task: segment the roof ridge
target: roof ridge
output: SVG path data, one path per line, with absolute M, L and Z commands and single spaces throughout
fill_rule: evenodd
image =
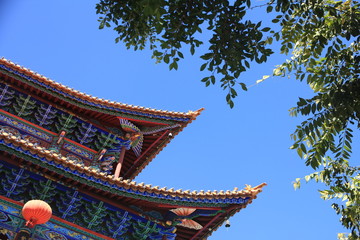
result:
M 84 93 L 62 84 L 46 77 L 38 73 L 13 62 L 9 60 L 4 57 L 0 57 L 0 64 L 3 64 L 15 70 L 19 71 L 32 77 L 48 85 L 58 89 L 66 92 L 74 96 L 93 102 L 110 107 L 124 108 L 125 109 L 132 110 L 149 113 L 166 115 L 170 116 L 181 117 L 188 117 L 194 120 L 205 108 L 201 108 L 195 111 L 181 112 L 172 111 L 164 110 L 160 110 L 153 108 L 146 107 L 133 105 L 114 101 L 101 98 L 93 96 L 89 94 Z

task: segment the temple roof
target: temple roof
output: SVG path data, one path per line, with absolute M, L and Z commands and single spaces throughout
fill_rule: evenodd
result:
M 178 231 L 179 239 L 204 239 L 220 226 L 232 215 L 244 208 L 254 200 L 266 184 L 264 183 L 254 187 L 248 186 L 241 190 L 235 189 L 231 191 L 189 191 L 169 189 L 165 187 L 153 186 L 128 180 L 118 179 L 113 179 L 113 177 L 90 167 L 86 167 L 76 163 L 64 156 L 40 146 L 35 145 L 3 129 L 0 132 L 0 150 L 18 158 L 6 157 L 10 163 L 17 164 L 28 169 L 33 169 L 41 172 L 41 174 L 57 181 L 61 180 L 70 185 L 76 186 L 87 193 L 94 192 L 93 197 L 97 196 L 104 201 L 115 204 L 120 204 L 120 206 L 139 204 L 158 211 L 170 210 L 182 207 L 215 211 L 213 215 L 206 217 L 198 217 L 196 220 L 202 224 L 203 228 L 199 230 L 190 229 L 178 226 Z
M 98 119 L 101 123 L 97 127 L 110 131 L 112 127 L 120 128 L 119 119 L 125 119 L 133 122 L 143 129 L 157 129 L 156 134 L 144 135 L 143 153 L 139 156 L 135 155 L 132 151 L 126 151 L 124 163 L 121 176 L 125 178 L 114 179 L 113 175 L 104 172 L 91 166 L 80 164 L 69 157 L 63 155 L 58 151 L 49 150 L 49 148 L 32 143 L 26 139 L 25 135 L 15 134 L 5 128 L 0 129 L 0 159 L 8 163 L 25 169 L 70 187 L 75 188 L 90 196 L 139 215 L 143 215 L 145 213 L 128 207 L 133 205 L 157 211 L 163 214 L 179 209 L 193 208 L 197 211 L 208 211 L 206 215 L 192 216 L 204 227 L 196 230 L 177 225 L 178 231 L 178 239 L 205 239 L 227 219 L 234 214 L 244 208 L 254 200 L 266 184 L 263 183 L 255 187 L 247 186 L 243 190 L 236 189 L 224 191 L 194 191 L 161 187 L 143 183 L 137 183 L 132 180 L 170 141 L 201 113 L 202 109 L 185 113 L 164 111 L 129 105 L 97 98 L 70 88 L 2 58 L 0 62 L 0 76 L 4 82 L 17 91 L 42 100 L 59 108 L 63 112 L 68 111 L 75 114 L 78 119 L 85 119 L 92 123 L 92 119 Z M 32 131 L 51 139 L 58 134 L 45 129 L 40 129 L 36 124 L 26 121 L 8 112 L 0 110 L 9 125 L 16 128 L 22 125 L 24 132 Z M 96 154 L 96 150 L 88 149 L 92 154 Z
M 181 112 L 177 112 L 153 109 L 116 102 L 98 98 L 89 95 L 73 89 L 56 82 L 31 70 L 14 63 L 4 58 L 0 58 L 0 75 L 3 79 L 5 84 L 9 84 L 25 94 L 30 94 L 41 99 L 45 99 L 49 103 L 62 109 L 70 112 L 79 118 L 96 120 L 92 124 L 103 127 L 111 133 L 111 128 L 120 128 L 119 118 L 126 119 L 144 129 L 155 128 L 160 129 L 165 129 L 154 134 L 144 135 L 144 139 L 142 147 L 143 154 L 137 156 L 131 151 L 126 152 L 124 163 L 120 176 L 130 179 L 134 179 L 157 155 L 167 144 L 202 112 L 203 108 L 195 111 Z
M 13 73 L 24 74 L 35 80 L 37 80 L 39 85 L 51 87 L 55 90 L 60 92 L 68 97 L 72 97 L 79 100 L 89 104 L 98 108 L 106 108 L 113 111 L 118 112 L 123 112 L 137 114 L 144 116 L 161 118 L 168 117 L 173 120 L 184 121 L 189 121 L 194 119 L 200 114 L 203 109 L 195 110 L 197 111 L 180 112 L 161 110 L 139 106 L 131 105 L 99 98 L 73 89 L 62 84 L 52 80 L 44 76 L 29 69 L 16 64 L 11 61 L 1 57 L 0 62 L 0 67 L 6 70 L 13 70 Z

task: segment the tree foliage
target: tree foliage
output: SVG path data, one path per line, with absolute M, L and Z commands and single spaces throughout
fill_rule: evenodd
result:
M 201 80 L 208 86 L 218 81 L 227 92 L 226 100 L 231 108 L 238 89 L 247 90 L 246 84 L 238 81 L 240 74 L 248 70 L 252 63 L 264 63 L 273 52 L 274 42 L 279 42 L 282 54 L 290 55 L 289 60 L 277 66 L 273 72 L 273 76 L 289 76 L 301 81 L 306 81 L 314 92 L 314 97 L 307 99 L 300 98 L 296 106 L 290 110 L 291 115 L 304 115 L 310 117 L 298 126 L 292 137 L 294 141 L 292 147 L 316 172 L 305 177 L 306 181 L 312 180 L 324 182 L 328 188 L 319 192 L 324 199 L 340 199 L 344 202 L 335 201 L 333 207 L 340 216 L 342 224 L 352 232 L 347 237 L 351 239 L 360 239 L 360 168 L 350 164 L 353 133 L 359 130 L 360 110 L 359 50 L 360 16 L 359 2 L 350 0 L 344 1 L 320 0 L 285 0 L 271 1 L 260 6 L 252 6 L 251 0 L 189 0 L 185 1 L 157 0 L 101 0 L 97 7 L 97 12 L 100 16 L 100 28 L 113 26 L 118 35 L 116 42 L 123 41 L 129 49 L 141 50 L 148 46 L 153 52 L 153 57 L 158 61 L 168 63 L 170 69 L 177 69 L 179 60 L 183 58 L 182 48 L 188 45 L 191 55 L 203 42 L 198 39 L 203 30 L 212 33 L 208 40 L 208 50 L 201 57 L 204 61 L 200 68 L 201 72 L 207 70 L 209 75 Z M 261 21 L 250 21 L 245 14 L 254 7 L 263 7 L 271 18 L 264 28 Z M 300 186 L 299 178 L 294 187 Z M 270 76 L 264 76 L 263 81 Z

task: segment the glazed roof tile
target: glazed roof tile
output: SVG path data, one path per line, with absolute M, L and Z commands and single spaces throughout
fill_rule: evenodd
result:
M 77 97 L 85 101 L 91 102 L 100 106 L 104 106 L 116 109 L 116 108 L 120 108 L 124 110 L 128 110 L 132 111 L 141 112 L 145 114 L 153 114 L 163 116 L 168 116 L 178 118 L 187 118 L 191 120 L 195 119 L 203 110 L 203 108 L 195 111 L 181 112 L 170 111 L 164 110 L 160 110 L 138 106 L 107 100 L 93 96 L 87 94 L 66 86 L 60 83 L 54 81 L 42 75 L 31 70 L 14 63 L 11 61 L 1 57 L 0 61 L 0 65 L 6 66 L 6 67 L 24 74 L 39 81 L 41 83 L 47 86 L 50 86 L 56 89 L 72 96 Z
M 239 191 L 237 187 L 232 191 L 209 191 L 205 192 L 204 190 L 196 191 L 192 191 L 188 190 L 184 191 L 182 189 L 174 190 L 173 188 L 169 189 L 166 187 L 161 188 L 158 186 L 145 185 L 144 183 L 136 183 L 136 181 L 117 179 L 113 179 L 113 176 L 104 174 L 104 173 L 89 167 L 77 164 L 73 161 L 68 159 L 60 154 L 49 150 L 43 147 L 35 145 L 10 133 L 3 129 L 0 133 L 0 139 L 4 140 L 5 143 L 9 143 L 26 151 L 46 159 L 50 163 L 56 166 L 61 166 L 74 173 L 75 171 L 85 176 L 91 177 L 95 181 L 99 180 L 104 183 L 113 187 L 118 187 L 131 190 L 135 194 L 141 192 L 145 193 L 149 196 L 155 197 L 164 196 L 169 196 L 173 199 L 181 201 L 181 199 L 191 199 L 204 201 L 205 200 L 219 200 L 218 203 L 239 203 L 235 200 L 240 199 L 249 198 L 246 204 L 251 203 L 252 200 L 256 198 L 257 194 L 261 192 L 263 187 L 267 184 L 263 183 L 255 187 L 247 185 L 245 189 Z M 228 201 L 233 199 L 235 201 Z M 227 201 L 222 201 L 226 199 Z

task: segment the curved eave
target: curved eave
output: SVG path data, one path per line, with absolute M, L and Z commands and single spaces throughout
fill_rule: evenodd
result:
M 148 118 L 153 118 L 183 122 L 188 122 L 195 119 L 200 114 L 203 109 L 200 109 L 196 111 L 190 111 L 186 113 L 152 109 L 139 106 L 130 105 L 113 101 L 103 99 L 86 94 L 63 85 L 47 78 L 31 70 L 14 63 L 4 58 L 0 58 L 0 69 L 19 77 L 24 81 L 38 86 L 39 87 L 45 88 L 51 92 L 65 99 L 70 99 L 86 105 L 90 108 L 94 108 L 101 112 L 105 110 L 111 114 L 117 115 L 118 114 L 128 114 Z
M 203 109 L 195 111 L 190 111 L 186 113 L 164 111 L 129 105 L 125 104 L 97 98 L 75 90 L 47 78 L 26 68 L 20 66 L 3 58 L 0 61 L 0 76 L 4 77 L 5 83 L 9 84 L 14 87 L 18 88 L 18 90 L 45 99 L 50 103 L 57 105 L 61 109 L 69 111 L 73 113 L 80 114 L 78 117 L 91 118 L 95 119 L 103 123 L 107 126 L 118 127 L 118 117 L 125 118 L 141 126 L 156 126 L 176 124 L 180 126 L 172 131 L 173 138 L 179 133 L 199 115 Z M 122 169 L 125 178 L 133 179 L 144 169 L 171 140 L 170 138 L 166 138 L 154 146 L 151 141 L 148 145 L 144 144 L 144 150 L 149 145 L 153 146 L 151 151 L 152 153 L 137 159 L 133 153 L 126 155 L 137 164 L 131 163 L 131 172 L 126 167 Z M 130 165 L 128 159 L 124 164 Z
M 172 139 L 176 136 L 181 132 L 182 132 L 185 127 L 193 121 L 193 119 L 192 119 L 188 122 L 180 124 L 180 127 L 175 129 L 174 130 L 172 133 L 173 138 L 166 138 L 166 140 L 161 142 L 159 145 L 154 146 L 155 149 L 156 147 L 156 151 L 147 157 L 143 157 L 141 160 L 141 162 L 138 166 L 134 163 L 133 167 L 136 169 L 128 174 L 126 172 L 125 175 L 121 175 L 125 177 L 123 178 L 131 179 L 131 180 L 135 178 L 151 161 L 170 143 Z M 163 132 L 166 133 L 167 133 L 167 131 Z
M 102 172 L 97 171 L 89 167 L 84 167 L 69 160 L 65 157 L 39 146 L 34 146 L 33 144 L 26 141 L 6 132 L 0 132 L 0 142 L 1 150 L 7 151 L 23 158 L 30 158 L 33 164 L 43 167 L 62 175 L 67 175 L 79 182 L 86 184 L 90 183 L 93 187 L 116 194 L 129 197 L 136 199 L 145 199 L 150 202 L 160 202 L 172 205 L 195 206 L 207 206 L 211 205 L 218 206 L 241 205 L 245 205 L 249 203 L 253 200 L 266 184 L 264 183 L 252 188 L 248 186 L 244 190 L 222 191 L 210 191 L 206 192 L 202 191 L 196 192 L 184 191 L 180 189 L 176 190 L 163 188 L 159 188 L 158 186 L 152 187 L 143 183 L 138 183 L 128 180 L 114 180 L 113 177 Z

